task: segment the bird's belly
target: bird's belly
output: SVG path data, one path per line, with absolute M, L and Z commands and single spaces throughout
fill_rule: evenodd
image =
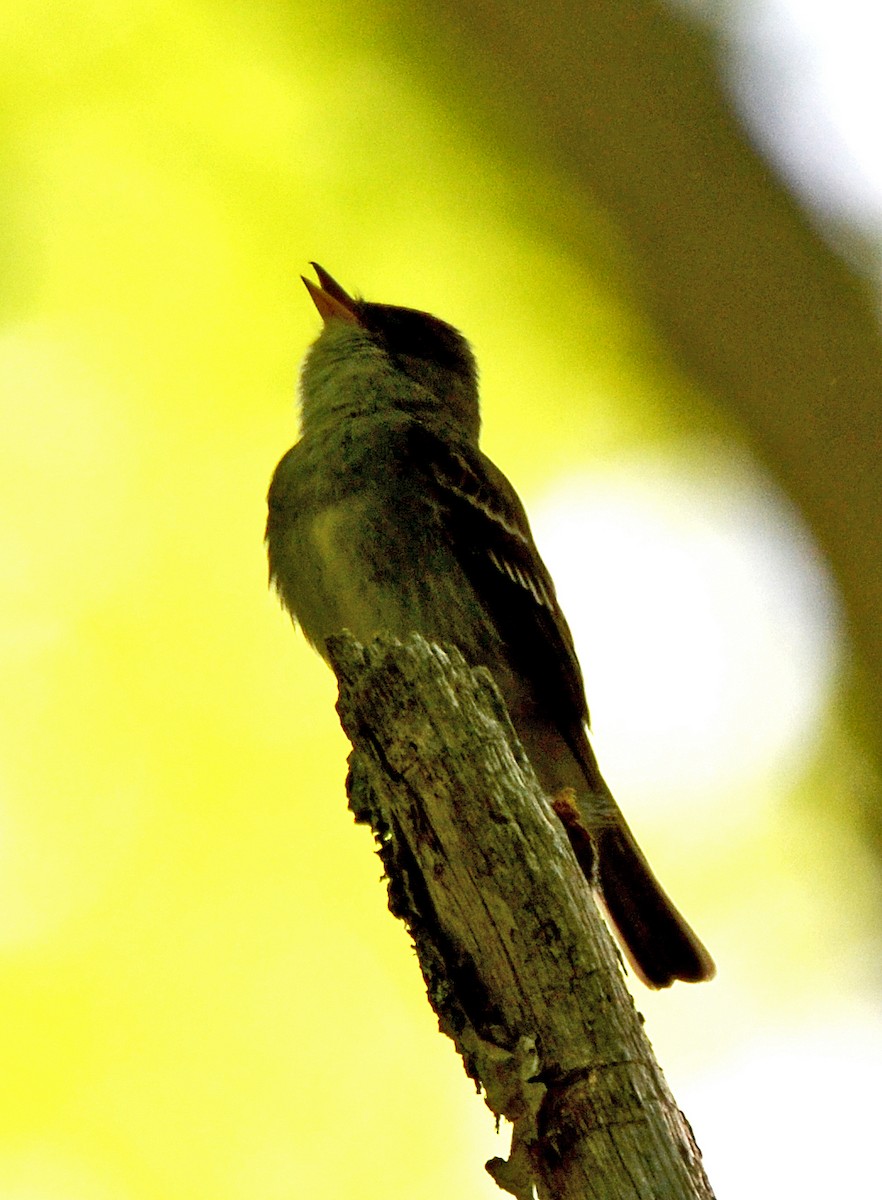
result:
M 308 547 L 303 566 L 303 589 L 305 594 L 312 594 L 317 604 L 307 605 L 301 621 L 305 634 L 321 649 L 325 638 L 346 628 L 361 641 L 373 637 L 383 626 L 383 598 L 377 585 L 373 583 L 369 551 L 364 535 L 364 505 L 349 501 L 325 509 L 313 519 L 308 535 Z M 386 596 L 390 604 L 394 598 Z
M 430 640 L 456 642 L 459 623 L 455 615 L 469 599 L 470 590 L 452 553 L 447 559 L 426 514 L 414 511 L 411 521 L 397 521 L 389 529 L 381 519 L 382 507 L 368 494 L 325 507 L 311 519 L 291 549 L 297 566 L 290 582 L 289 604 L 307 637 L 323 654 L 325 638 L 346 629 L 363 642 L 382 632 L 402 637 L 417 631 Z

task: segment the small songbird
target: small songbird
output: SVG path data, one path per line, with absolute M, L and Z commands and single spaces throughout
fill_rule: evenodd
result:
M 479 449 L 479 408 L 476 363 L 467 341 L 452 326 L 422 311 L 353 299 L 321 266 L 313 264 L 319 283 L 303 278 L 325 325 L 303 363 L 301 382 L 301 438 L 278 464 L 269 490 L 267 536 L 271 580 L 284 604 L 311 644 L 326 658 L 326 638 L 346 629 L 364 643 L 381 631 L 401 638 L 415 632 L 434 643 L 456 645 L 469 663 L 489 668 L 502 694 L 515 728 L 541 784 L 561 816 L 586 876 L 601 897 L 633 968 L 650 987 L 666 987 L 675 980 L 702 981 L 714 976 L 713 960 L 658 883 L 600 773 L 587 733 L 588 711 L 571 633 L 556 598 L 554 585 L 534 543 L 523 506 L 508 480 Z

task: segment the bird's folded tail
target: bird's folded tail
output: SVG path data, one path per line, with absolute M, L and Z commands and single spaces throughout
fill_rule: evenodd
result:
M 668 987 L 676 980 L 699 982 L 714 978 L 715 966 L 710 955 L 659 884 L 595 766 L 595 777 L 602 789 L 602 805 L 595 804 L 588 819 L 580 806 L 574 788 L 565 787 L 552 796 L 552 806 L 564 825 L 578 862 L 589 883 L 597 889 L 621 945 L 632 967 L 645 984 L 654 988 Z
M 675 980 L 698 982 L 711 979 L 715 973 L 714 963 L 706 949 L 663 890 L 623 820 L 621 824 L 608 825 L 591 833 L 595 848 L 594 881 L 599 887 L 605 907 L 632 967 L 646 984 L 655 988 L 669 987 Z

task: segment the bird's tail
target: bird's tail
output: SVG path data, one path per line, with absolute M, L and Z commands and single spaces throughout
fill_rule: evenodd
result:
M 595 845 L 594 882 L 599 885 L 604 904 L 631 965 L 647 985 L 657 988 L 669 987 L 676 979 L 697 983 L 712 978 L 716 968 L 708 952 L 659 884 L 623 818 L 620 823 L 607 825 L 591 834 Z
M 561 820 L 585 877 L 598 891 L 622 947 L 635 972 L 649 987 L 664 988 L 676 981 L 699 982 L 714 978 L 715 966 L 705 947 L 673 904 L 654 875 L 592 758 L 592 805 L 581 806 L 574 788 L 566 787 L 552 796 L 553 808 Z

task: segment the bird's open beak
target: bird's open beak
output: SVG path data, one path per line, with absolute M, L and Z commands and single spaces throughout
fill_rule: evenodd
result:
M 322 318 L 326 323 L 332 318 L 342 320 L 352 324 L 361 324 L 357 303 L 321 266 L 311 262 L 319 280 L 320 287 L 304 276 L 301 277 Z

